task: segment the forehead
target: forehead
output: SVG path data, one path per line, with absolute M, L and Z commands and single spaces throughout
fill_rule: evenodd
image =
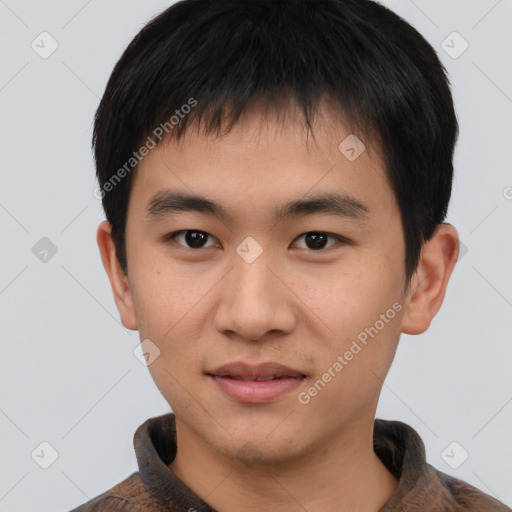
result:
M 352 198 L 352 202 L 367 205 L 372 212 L 379 203 L 391 205 L 394 195 L 388 183 L 382 159 L 374 144 L 350 132 L 339 118 L 321 110 L 313 125 L 314 136 L 307 132 L 293 111 L 278 115 L 263 115 L 261 111 L 252 109 L 247 111 L 228 133 L 221 135 L 205 134 L 199 127 L 190 126 L 181 141 L 169 140 L 157 145 L 139 164 L 132 187 L 133 201 L 143 208 L 156 210 L 155 197 L 169 191 L 185 193 L 189 196 L 208 198 L 234 212 L 252 204 L 253 212 L 266 209 L 275 216 L 279 205 L 301 198 L 337 193 Z

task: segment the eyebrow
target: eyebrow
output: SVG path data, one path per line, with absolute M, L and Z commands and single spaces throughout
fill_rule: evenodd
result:
M 278 222 L 286 218 L 319 214 L 327 214 L 360 221 L 366 219 L 370 212 L 366 205 L 350 195 L 333 193 L 313 196 L 291 201 L 275 208 L 273 212 L 272 220 Z M 222 220 L 228 221 L 234 217 L 225 207 L 207 198 L 194 194 L 166 190 L 155 193 L 149 200 L 146 211 L 149 218 L 155 218 L 179 212 L 197 212 L 217 217 Z

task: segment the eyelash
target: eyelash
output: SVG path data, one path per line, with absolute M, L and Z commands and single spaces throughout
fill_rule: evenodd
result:
M 298 236 L 297 238 L 304 237 L 305 235 L 315 233 L 325 235 L 329 238 L 336 239 L 340 243 L 344 244 L 348 244 L 351 242 L 349 240 L 343 237 L 326 232 L 320 231 L 308 231 Z M 164 240 L 167 241 L 175 240 L 179 235 L 184 234 L 188 232 L 194 232 L 203 233 L 211 238 L 216 238 L 208 233 L 200 230 L 188 229 L 190 230 L 182 230 L 170 233 L 164 236 Z M 209 248 L 214 246 L 197 248 L 193 248 L 177 242 L 180 246 L 190 250 L 197 251 Z M 309 251 L 314 252 L 322 252 L 327 250 L 335 246 L 337 244 L 333 244 L 333 245 L 323 248 L 315 250 L 310 248 Z

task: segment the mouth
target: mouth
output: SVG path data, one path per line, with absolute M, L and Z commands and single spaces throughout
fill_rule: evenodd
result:
M 307 376 L 299 371 L 276 362 L 262 363 L 258 365 L 252 365 L 242 362 L 234 362 L 219 367 L 206 374 L 216 377 L 232 378 L 238 380 L 251 381 L 265 381 L 286 378 L 303 378 Z
M 235 380 L 248 381 L 261 382 L 265 382 L 273 380 L 278 380 L 290 378 L 304 378 L 304 375 L 296 376 L 274 376 L 266 377 L 246 378 L 241 376 L 233 375 L 223 375 L 207 374 L 213 377 L 219 377 L 231 379 Z
M 240 362 L 222 366 L 210 372 L 205 373 L 208 378 L 212 380 L 227 397 L 237 402 L 248 404 L 259 404 L 272 402 L 296 388 L 307 378 L 306 374 L 278 363 L 265 363 L 253 366 Z

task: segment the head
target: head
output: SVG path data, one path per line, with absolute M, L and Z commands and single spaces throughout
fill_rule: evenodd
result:
M 451 191 L 457 124 L 447 75 L 434 50 L 416 30 L 385 7 L 367 0 L 185 0 L 175 4 L 147 24 L 129 45 L 112 73 L 96 115 L 93 140 L 100 194 L 107 219 L 98 229 L 98 242 L 123 324 L 150 341 L 156 356 L 149 366 L 153 378 L 183 426 L 219 453 L 241 459 L 253 457 L 254 452 L 245 448 L 249 442 L 266 461 L 284 460 L 308 452 L 340 431 L 374 415 L 382 383 L 391 364 L 401 333 L 417 334 L 425 331 L 440 307 L 459 250 L 455 228 L 444 223 Z M 253 364 L 276 361 L 305 375 L 293 391 L 261 404 L 240 403 L 223 394 L 209 376 L 218 366 L 237 361 Z

